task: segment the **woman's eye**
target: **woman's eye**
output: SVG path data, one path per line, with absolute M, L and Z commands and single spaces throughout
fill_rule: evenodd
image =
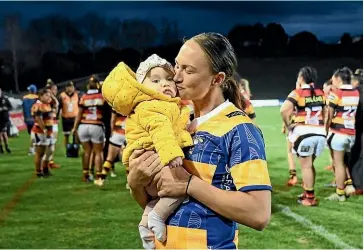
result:
M 185 70 L 185 71 L 187 74 L 191 74 L 193 72 L 189 71 L 186 67 Z

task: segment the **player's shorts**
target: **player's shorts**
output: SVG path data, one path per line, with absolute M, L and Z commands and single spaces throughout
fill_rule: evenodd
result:
M 125 147 L 126 145 L 126 139 L 125 135 L 120 133 L 114 132 L 112 132 L 112 134 L 110 138 L 109 139 L 110 144 L 118 147 Z
M 350 152 L 355 142 L 355 135 L 350 135 L 339 133 L 337 133 L 330 131 L 327 138 L 327 146 L 331 149 L 337 151 L 341 151 Z
M 290 140 L 293 144 L 292 153 L 296 154 L 301 157 L 315 156 L 318 157 L 324 151 L 326 143 L 325 132 L 325 128 L 322 126 L 315 126 L 299 125 L 294 128 L 290 137 Z
M 35 133 L 36 132 L 31 132 L 31 138 L 35 145 L 38 146 L 48 146 L 52 145 L 52 137 L 45 134 Z
M 53 124 L 52 129 L 53 134 L 54 133 L 58 133 L 58 124 Z
M 71 132 L 73 128 L 75 120 L 75 118 L 63 118 L 62 116 L 62 123 L 63 131 L 64 135 L 69 135 Z
M 3 120 L 5 121 L 0 121 L 0 133 L 7 132 L 7 129 L 10 122 L 9 120 Z
M 99 125 L 89 124 L 81 124 L 78 129 L 78 134 L 80 141 L 80 142 L 84 143 L 85 142 L 100 143 L 104 143 L 105 139 L 105 132 L 103 127 Z

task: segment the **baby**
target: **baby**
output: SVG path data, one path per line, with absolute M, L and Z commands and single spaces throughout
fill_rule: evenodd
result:
M 128 172 L 128 160 L 133 151 L 137 149 L 156 150 L 163 166 L 177 167 L 182 166 L 182 161 L 184 154 L 181 148 L 193 145 L 192 139 L 189 133 L 186 129 L 189 119 L 190 112 L 189 108 L 183 105 L 180 98 L 176 98 L 177 90 L 173 77 L 174 73 L 172 64 L 154 54 L 141 63 L 135 74 L 127 65 L 122 62 L 115 68 L 110 73 L 103 83 L 102 91 L 105 98 L 115 111 L 127 117 L 126 122 L 126 137 L 127 145 L 123 153 L 123 162 Z M 185 197 L 177 198 L 161 198 L 158 200 L 156 187 L 148 185 L 145 190 L 154 198 L 146 207 L 139 225 L 139 230 L 144 248 L 149 249 L 155 248 L 154 237 L 151 237 L 151 231 L 153 231 L 156 238 L 161 242 L 166 241 L 166 230 L 165 221 L 168 217 L 181 203 Z

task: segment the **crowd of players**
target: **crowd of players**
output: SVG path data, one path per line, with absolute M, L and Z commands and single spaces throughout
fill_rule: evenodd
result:
M 337 69 L 330 80 L 324 84 L 323 89 L 316 87 L 317 71 L 311 67 L 304 67 L 298 72 L 296 87 L 289 95 L 281 107 L 281 113 L 283 121 L 282 133 L 288 132 L 288 160 L 290 177 L 288 181 L 289 187 L 298 184 L 294 155 L 298 157 L 301 166 L 304 192 L 298 198 L 297 202 L 305 206 L 314 206 L 318 205 L 314 190 L 316 173 L 314 165 L 315 159 L 320 156 L 326 145 L 329 149 L 332 164 L 330 168 L 334 172 L 336 192 L 325 199 L 335 201 L 345 201 L 348 196 L 355 194 L 362 194 L 362 186 L 354 188 L 352 178 L 361 178 L 362 184 L 362 173 L 352 171 L 355 163 L 362 162 L 362 133 L 363 129 L 361 92 L 362 84 L 362 69 L 357 69 L 354 74 L 348 67 Z
M 302 184 L 304 191 L 297 201 L 304 206 L 314 206 L 318 204 L 314 191 L 315 175 L 314 160 L 321 155 L 326 145 L 329 149 L 331 157 L 331 169 L 335 176 L 334 185 L 337 191 L 326 199 L 330 200 L 345 201 L 348 196 L 354 194 L 362 194 L 361 188 L 353 188 L 351 166 L 355 163 L 361 151 L 362 139 L 362 118 L 356 118 L 362 115 L 362 104 L 359 100 L 361 96 L 359 90 L 362 85 L 362 70 L 356 70 L 354 74 L 349 68 L 343 68 L 336 70 L 331 79 L 325 83 L 322 89 L 316 86 L 317 72 L 313 67 L 304 67 L 299 71 L 295 88 L 288 96 L 281 108 L 283 123 L 282 132 L 287 134 L 289 177 L 287 186 L 293 186 L 298 184 L 295 156 L 297 156 L 302 170 Z M 75 157 L 77 157 L 78 145 L 82 144 L 82 181 L 87 182 L 93 182 L 101 187 L 109 174 L 115 178 L 114 165 L 119 159 L 126 144 L 125 135 L 125 117 L 114 112 L 104 100 L 101 91 L 102 82 L 95 74 L 88 79 L 86 92 L 77 91 L 73 82 L 69 82 L 59 95 L 57 86 L 51 79 L 47 80 L 46 86 L 38 92 L 36 85 L 30 85 L 28 89 L 29 93 L 23 97 L 23 109 L 24 119 L 30 136 L 29 155 L 34 155 L 35 170 L 38 177 L 48 177 L 52 175 L 50 169 L 61 167 L 53 161 L 58 135 L 58 120 L 62 122 L 64 145 L 67 156 L 72 156 L 71 149 L 76 149 Z M 6 152 L 11 153 L 6 132 L 11 105 L 7 97 L 0 92 L 0 154 Z M 250 101 L 251 94 L 248 81 L 237 75 L 235 80 L 239 83 L 244 102 L 243 106 L 248 116 L 254 121 L 255 117 L 254 109 Z M 186 102 L 190 106 L 193 113 L 193 103 Z

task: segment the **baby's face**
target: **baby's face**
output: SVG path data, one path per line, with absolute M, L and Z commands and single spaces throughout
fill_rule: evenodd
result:
M 168 96 L 172 98 L 176 96 L 177 90 L 175 83 L 173 80 L 174 73 L 170 71 L 161 67 L 155 67 L 149 71 L 142 84 L 158 92 Z

